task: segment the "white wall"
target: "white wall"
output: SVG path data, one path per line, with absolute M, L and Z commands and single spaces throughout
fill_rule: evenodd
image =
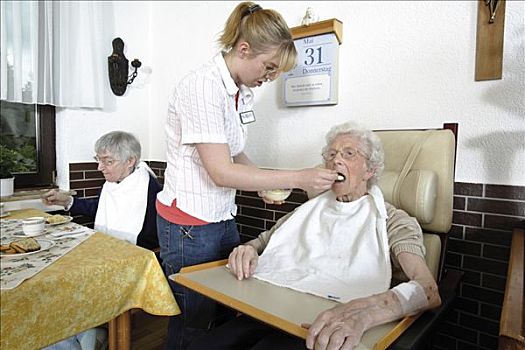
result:
M 109 81 L 106 77 L 106 89 L 109 101 L 107 108 L 103 111 L 80 109 L 63 109 L 57 110 L 57 159 L 58 185 L 62 188 L 69 188 L 68 164 L 74 162 L 93 161 L 95 141 L 105 133 L 115 130 L 123 130 L 134 133 L 141 141 L 143 159 L 149 159 L 149 131 L 148 127 L 150 86 L 147 82 L 150 77 L 149 70 L 151 70 L 150 31 L 149 5 L 145 2 L 125 1 L 117 1 L 112 3 L 108 3 L 106 17 L 107 25 L 105 29 L 107 56 L 112 54 L 112 40 L 116 37 L 121 37 L 125 44 L 124 53 L 130 62 L 135 58 L 140 59 L 143 64 L 134 83 L 130 85 L 124 95 L 118 97 L 112 94 L 109 85 Z M 104 62 L 106 68 L 107 57 L 101 57 Z M 81 72 L 78 79 L 82 79 Z
M 511 1 L 506 4 L 503 80 L 474 82 L 477 12 L 477 2 L 400 2 L 329 2 L 263 1 L 260 5 L 278 10 L 292 27 L 299 25 L 307 6 L 313 7 L 321 19 L 337 18 L 343 22 L 343 42 L 340 47 L 339 90 L 339 105 L 288 108 L 282 107 L 282 85 L 280 81 L 256 89 L 256 123 L 251 125 L 246 153 L 260 166 L 291 168 L 310 166 L 320 162 L 319 153 L 324 141 L 324 135 L 331 126 L 347 120 L 355 120 L 372 129 L 441 127 L 444 122 L 459 122 L 459 136 L 456 181 L 475 183 L 525 185 L 525 13 L 525 2 Z M 126 129 L 139 135 L 144 148 L 144 159 L 165 160 L 164 128 L 168 95 L 172 85 L 192 69 L 207 61 L 216 51 L 215 41 L 228 15 L 238 2 L 161 2 L 114 2 L 116 32 L 126 42 L 128 59 L 139 57 L 152 73 L 143 75 L 148 82 L 127 92 L 125 96 L 117 98 L 116 109 L 108 112 L 64 111 L 58 115 L 59 163 L 59 183 L 66 188 L 68 182 L 65 165 L 73 161 L 90 160 L 93 154 L 92 145 L 98 136 L 112 129 Z

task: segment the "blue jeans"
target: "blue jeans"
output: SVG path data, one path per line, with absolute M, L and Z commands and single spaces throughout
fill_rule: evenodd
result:
M 100 328 L 92 328 L 70 337 L 51 345 L 47 347 L 43 348 L 43 350 L 98 350 L 102 348 L 105 349 L 107 346 L 107 330 Z M 97 344 L 97 341 L 101 341 L 101 343 Z M 97 337 L 97 332 L 99 334 Z
M 182 267 L 227 258 L 230 252 L 240 243 L 240 239 L 236 224 L 233 219 L 199 226 L 190 226 L 174 224 L 157 215 L 157 224 L 160 252 L 164 272 L 167 277 L 178 272 Z M 174 282 L 168 278 L 169 283 L 176 300 L 181 310 L 181 314 L 170 318 L 169 322 L 166 349 L 186 349 L 192 339 L 201 335 L 207 330 L 211 321 L 215 318 L 216 308 L 216 303 L 207 298 L 184 287 Z

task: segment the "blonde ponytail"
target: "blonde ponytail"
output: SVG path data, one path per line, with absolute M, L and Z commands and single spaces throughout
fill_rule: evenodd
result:
M 258 5 L 252 2 L 243 2 L 238 4 L 227 19 L 224 29 L 219 38 L 218 41 L 223 51 L 230 51 L 241 40 L 248 42 L 254 54 L 259 54 L 277 48 L 277 54 L 280 59 L 279 69 L 283 71 L 289 71 L 295 64 L 297 54 L 290 31 L 285 21 L 279 13 L 270 9 L 263 9 Z

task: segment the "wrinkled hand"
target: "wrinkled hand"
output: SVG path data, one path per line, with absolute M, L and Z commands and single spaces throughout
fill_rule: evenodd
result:
M 337 172 L 333 170 L 321 168 L 310 168 L 306 169 L 299 170 L 299 181 L 300 183 L 298 187 L 310 193 L 319 193 L 330 189 L 333 184 L 337 178 Z
M 309 329 L 308 335 L 306 341 L 306 345 L 308 349 L 323 350 L 348 350 L 352 349 L 358 345 L 364 332 L 367 330 L 366 323 L 366 309 L 361 301 L 358 299 L 348 303 L 339 305 L 333 308 L 324 311 L 318 315 L 312 324 L 302 324 L 303 327 Z
M 231 272 L 236 276 L 238 280 L 251 277 L 254 273 L 257 265 L 258 259 L 258 254 L 254 247 L 247 245 L 241 245 L 237 247 L 230 253 L 228 261 L 229 267 Z
M 280 205 L 284 203 L 284 201 L 275 201 L 266 197 L 264 191 L 258 191 L 258 196 L 261 197 L 263 201 L 267 204 L 269 204 Z
M 48 192 L 42 195 L 42 200 L 45 205 L 60 205 L 65 207 L 66 206 L 71 202 L 72 198 L 70 195 L 63 193 L 56 189 L 53 189 Z

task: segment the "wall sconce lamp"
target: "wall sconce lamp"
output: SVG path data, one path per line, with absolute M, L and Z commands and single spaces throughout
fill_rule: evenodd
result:
M 133 73 L 128 76 L 129 68 L 129 62 L 126 58 L 123 51 L 124 49 L 124 41 L 118 37 L 112 41 L 113 50 L 112 54 L 108 58 L 108 69 L 110 85 L 111 89 L 115 95 L 122 96 L 125 92 L 128 84 L 131 84 L 137 76 L 137 70 L 142 64 L 138 59 L 134 59 L 131 63 L 131 65 L 134 69 Z

